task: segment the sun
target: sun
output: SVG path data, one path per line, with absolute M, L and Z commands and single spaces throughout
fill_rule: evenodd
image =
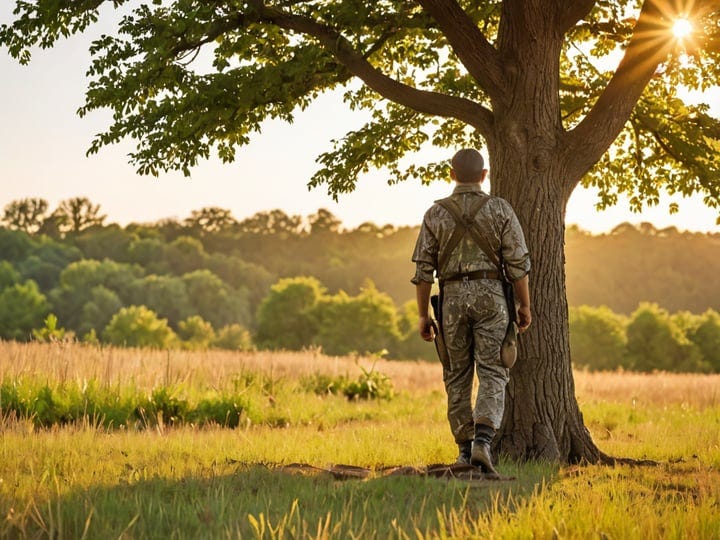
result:
M 681 40 L 689 36 L 693 32 L 693 27 L 690 21 L 684 17 L 676 19 L 673 25 L 672 30 L 673 34 L 677 39 Z

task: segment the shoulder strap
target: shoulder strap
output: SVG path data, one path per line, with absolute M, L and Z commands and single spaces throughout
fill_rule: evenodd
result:
M 450 198 L 435 201 L 451 214 L 455 221 L 455 227 L 451 236 L 444 250 L 439 254 L 437 270 L 439 274 L 445 267 L 453 251 L 457 246 L 465 234 L 466 230 L 465 221 L 461 210 L 455 201 Z
M 456 223 L 456 226 L 448 242 L 440 256 L 438 262 L 438 272 L 444 269 L 445 265 L 454 249 L 455 249 L 466 232 L 469 232 L 474 241 L 496 266 L 500 269 L 500 262 L 497 255 L 493 251 L 482 233 L 479 229 L 475 221 L 475 217 L 483 207 L 489 200 L 490 196 L 485 196 L 478 199 L 470 208 L 465 215 L 459 205 L 454 199 L 449 197 L 435 202 L 446 209 L 453 217 Z

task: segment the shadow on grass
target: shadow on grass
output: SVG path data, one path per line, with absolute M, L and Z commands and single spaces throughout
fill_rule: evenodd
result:
M 510 481 L 464 480 L 413 475 L 383 475 L 380 470 L 372 471 L 368 478 L 342 479 L 321 470 L 313 472 L 293 470 L 293 466 L 274 464 L 250 464 L 227 462 L 216 466 L 201 477 L 167 478 L 153 477 L 151 471 L 128 468 L 116 484 L 75 489 L 60 497 L 43 503 L 38 502 L 6 519 L 0 530 L 1 537 L 121 538 L 216 538 L 220 537 L 269 538 L 361 537 L 366 538 L 412 537 L 444 534 L 451 516 L 469 523 L 497 505 L 513 505 L 557 478 L 557 467 L 542 464 L 502 465 L 502 473 L 517 477 Z

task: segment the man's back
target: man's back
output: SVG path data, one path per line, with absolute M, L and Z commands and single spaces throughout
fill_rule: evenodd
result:
M 469 234 L 465 234 L 455 248 L 448 255 L 447 251 L 456 227 L 456 221 L 452 214 L 437 201 L 425 214 L 413 257 L 420 272 L 413 280 L 433 281 L 433 271 L 437 272 L 440 279 L 445 279 L 449 276 L 477 271 L 497 271 L 498 267 L 483 251 Z M 492 250 L 505 262 L 510 280 L 518 279 L 529 272 L 530 262 L 521 227 L 511 207 L 505 200 L 498 197 L 491 197 L 482 191 L 479 184 L 459 185 L 454 190 L 449 198 L 465 213 L 469 212 L 480 198 L 489 198 L 472 217 Z M 443 268 L 438 267 L 443 261 Z

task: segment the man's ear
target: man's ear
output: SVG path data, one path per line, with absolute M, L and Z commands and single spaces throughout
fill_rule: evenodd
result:
M 453 181 L 457 181 L 456 175 L 454 169 L 451 168 L 450 171 L 450 175 Z
M 481 174 L 481 182 L 485 180 L 487 176 L 488 172 L 488 169 L 483 169 L 482 173 Z

